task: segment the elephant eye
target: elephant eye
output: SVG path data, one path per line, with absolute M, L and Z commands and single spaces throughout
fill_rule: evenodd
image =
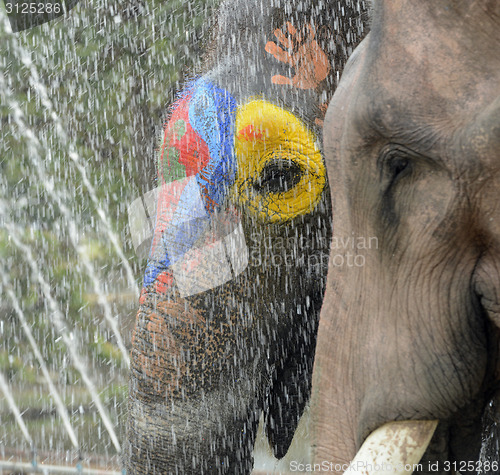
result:
M 408 158 L 403 157 L 399 157 L 397 158 L 392 160 L 390 164 L 390 169 L 393 180 L 394 179 L 408 168 L 410 163 Z
M 385 178 L 387 181 L 387 190 L 391 189 L 400 179 L 407 175 L 411 174 L 413 166 L 412 155 L 404 147 L 398 146 L 391 146 L 387 148 L 389 149 L 384 151 L 379 159 L 379 165 L 381 174 L 381 178 Z
M 295 162 L 288 160 L 280 160 L 268 163 L 262 170 L 258 179 L 253 186 L 256 191 L 261 194 L 284 193 L 295 186 L 300 182 L 303 172 L 301 168 Z

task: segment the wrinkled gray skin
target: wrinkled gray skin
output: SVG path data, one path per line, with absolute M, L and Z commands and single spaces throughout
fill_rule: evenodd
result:
M 186 474 L 249 473 L 253 467 L 252 452 L 259 415 L 264 412 L 266 419 L 266 431 L 275 455 L 281 458 L 286 452 L 309 394 L 319 312 L 323 296 L 331 231 L 330 195 L 327 183 L 314 207 L 291 219 L 272 221 L 258 218 L 229 193 L 221 211 L 238 208 L 251 259 L 250 265 L 231 281 L 200 294 L 181 298 L 175 285 L 160 293 L 153 284 L 145 289 L 137 317 L 131 356 L 129 415 L 124 463 L 128 474 Z M 290 111 L 320 138 L 321 105 L 330 98 L 348 53 L 358 41 L 359 12 L 365 10 L 349 0 L 321 2 L 243 0 L 225 2 L 221 9 L 215 42 L 210 51 L 205 78 L 231 94 L 239 105 L 257 97 Z M 278 28 L 285 32 L 289 21 L 300 31 L 313 21 L 316 28 L 316 40 L 328 57 L 330 72 L 315 88 L 304 88 L 272 83 L 272 77 L 276 75 L 292 78 L 298 73 L 294 66 L 279 61 L 264 48 L 271 41 L 279 44 L 274 32 Z M 301 171 L 285 167 L 294 161 L 283 161 L 278 149 L 275 154 L 276 167 L 265 176 L 253 177 L 253 187 L 264 197 L 270 192 L 279 200 L 279 194 L 293 188 Z M 214 269 L 201 263 L 194 271 L 202 280 L 210 280 Z
M 500 2 L 485 0 L 376 0 L 371 30 L 350 59 L 326 116 L 324 132 L 325 155 L 332 191 L 335 241 L 343 237 L 377 237 L 379 246 L 356 251 L 366 259 L 363 266 L 334 265 L 334 255 L 340 252 L 332 246 L 325 298 L 321 314 L 313 380 L 312 410 L 316 461 L 349 462 L 367 435 L 385 422 L 394 420 L 439 419 L 439 426 L 423 461 L 441 461 L 438 473 L 444 473 L 445 461 L 475 462 L 459 471 L 475 475 L 481 443 L 481 417 L 485 405 L 498 388 L 498 331 L 500 312 Z

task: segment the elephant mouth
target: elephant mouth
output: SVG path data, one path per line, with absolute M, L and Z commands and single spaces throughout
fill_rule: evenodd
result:
M 370 419 L 365 412 L 363 420 L 366 424 L 360 426 L 357 442 L 360 447 L 348 468 L 342 471 L 346 474 L 382 475 L 410 473 L 463 475 L 500 474 L 500 384 L 498 377 L 499 360 L 497 350 L 500 343 L 497 331 L 493 328 L 488 334 L 488 364 L 481 385 L 475 388 L 476 393 L 471 398 L 456 405 L 454 411 L 429 411 L 425 414 L 417 414 L 415 420 L 406 419 L 402 414 L 410 413 L 399 408 L 394 408 L 378 419 Z
M 343 474 L 352 475 L 356 474 L 371 475 L 393 475 L 417 473 L 450 474 L 481 474 L 500 473 L 500 454 L 498 450 L 498 443 L 500 436 L 500 389 L 492 392 L 482 401 L 475 400 L 446 420 L 408 420 L 387 422 L 370 433 L 364 441 L 351 463 L 346 467 L 342 467 Z

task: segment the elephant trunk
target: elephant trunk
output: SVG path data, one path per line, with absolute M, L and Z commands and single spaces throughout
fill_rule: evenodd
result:
M 224 301 L 217 291 L 213 291 L 183 299 L 178 295 L 164 295 L 162 299 L 154 293 L 146 294 L 139 310 L 133 341 L 129 399 L 129 420 L 127 430 L 127 447 L 125 455 L 127 472 L 135 474 L 148 473 L 227 473 L 237 467 L 244 472 L 252 469 L 251 453 L 259 415 L 259 375 L 266 372 L 262 370 L 263 354 L 258 348 L 251 355 L 248 345 L 242 343 L 251 337 L 235 310 L 228 303 L 225 309 L 215 305 L 215 301 Z

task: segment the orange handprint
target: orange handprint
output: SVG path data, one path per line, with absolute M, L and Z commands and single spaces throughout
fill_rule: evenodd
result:
M 277 60 L 289 64 L 295 68 L 295 76 L 291 78 L 280 75 L 276 75 L 271 78 L 273 84 L 280 84 L 291 85 L 301 89 L 311 89 L 317 87 L 320 82 L 326 78 L 331 69 L 327 55 L 321 48 L 315 38 L 316 33 L 315 29 L 311 24 L 306 25 L 309 32 L 305 39 L 300 32 L 293 26 L 291 22 L 287 22 L 288 36 L 279 29 L 276 29 L 274 33 L 280 44 L 289 51 L 286 51 L 272 41 L 266 42 L 265 51 L 273 55 Z

